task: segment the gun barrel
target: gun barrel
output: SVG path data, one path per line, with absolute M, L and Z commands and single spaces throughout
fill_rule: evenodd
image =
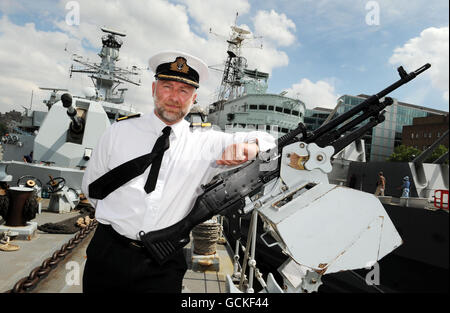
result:
M 312 136 L 308 137 L 308 142 L 313 142 L 318 138 L 332 129 L 343 123 L 350 118 L 354 116 L 360 112 L 367 109 L 371 104 L 378 103 L 380 99 L 384 97 L 391 92 L 403 85 L 407 83 L 426 70 L 432 66 L 428 63 L 416 70 L 408 74 L 406 72 L 402 67 L 399 67 L 398 70 L 401 77 L 398 81 L 376 94 L 371 96 L 358 105 L 346 112 L 333 119 L 329 122 L 323 125 L 313 132 Z
M 376 95 L 377 98 L 380 99 L 396 89 L 412 80 L 413 79 L 423 72 L 431 67 L 431 64 L 427 63 L 418 69 L 408 74 L 406 72 L 401 65 L 398 69 L 398 71 L 401 77 L 401 79 L 396 82 L 383 90 Z
M 289 144 L 291 140 L 301 133 L 302 133 L 304 139 L 306 136 L 306 129 L 303 123 L 299 123 L 297 127 L 291 131 L 280 138 L 278 139 L 277 144 L 279 148 L 283 148 L 285 145 Z
M 67 110 L 67 114 L 71 119 L 72 121 L 71 126 L 71 130 L 77 133 L 81 132 L 83 128 L 83 122 L 81 118 L 77 116 L 77 112 L 75 108 L 72 105 L 72 96 L 68 93 L 66 93 L 61 96 L 61 100 L 63 104 L 63 105 Z

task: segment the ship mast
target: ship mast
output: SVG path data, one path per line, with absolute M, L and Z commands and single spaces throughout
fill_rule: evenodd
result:
M 219 102 L 232 100 L 242 95 L 242 79 L 244 75 L 244 70 L 247 66 L 247 59 L 241 55 L 242 42 L 250 37 L 245 36 L 251 33 L 246 30 L 233 25 L 231 26 L 232 32 L 229 40 L 227 40 L 228 45 L 227 54 L 228 54 L 221 83 L 219 90 L 218 100 Z
M 100 99 L 109 102 L 120 104 L 124 102 L 124 93 L 127 89 L 126 88 L 118 89 L 121 93 L 114 92 L 119 85 L 124 82 L 133 84 L 139 86 L 140 82 L 134 81 L 127 76 L 134 76 L 140 74 L 137 67 L 133 66 L 131 70 L 120 68 L 114 64 L 119 60 L 119 51 L 123 43 L 123 41 L 116 36 L 125 37 L 126 34 L 102 27 L 101 30 L 107 34 L 102 37 L 102 49 L 98 55 L 101 57 L 101 63 L 99 64 L 82 60 L 81 56 L 75 55 L 72 60 L 83 65 L 81 68 L 74 68 L 72 64 L 70 71 L 70 78 L 73 73 L 89 73 L 96 89 L 96 99 Z

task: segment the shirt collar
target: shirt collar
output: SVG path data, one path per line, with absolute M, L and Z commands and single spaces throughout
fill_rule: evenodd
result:
M 148 115 L 148 119 L 149 125 L 151 132 L 159 136 L 161 135 L 162 131 L 166 126 L 170 126 L 172 129 L 171 136 L 172 134 L 176 137 L 174 138 L 180 137 L 182 133 L 187 127 L 187 129 L 189 128 L 189 124 L 186 120 L 182 119 L 182 120 L 172 125 L 168 125 L 166 124 L 157 116 L 156 115 L 153 110 L 151 112 L 146 115 Z

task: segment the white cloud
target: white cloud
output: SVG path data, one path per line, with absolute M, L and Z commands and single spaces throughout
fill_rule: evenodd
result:
M 298 83 L 293 85 L 293 86 L 285 91 L 288 91 L 287 96 L 299 99 L 303 101 L 308 109 L 312 109 L 316 107 L 330 108 L 334 108 L 336 105 L 338 96 L 335 92 L 335 89 L 333 85 L 323 80 L 320 80 L 315 83 L 305 78 Z
M 408 71 L 414 70 L 426 63 L 431 63 L 431 68 L 424 73 L 431 79 L 432 86 L 438 90 L 442 91 L 442 95 L 445 100 L 449 100 L 449 26 L 435 29 L 435 27 L 428 28 L 421 32 L 420 36 L 411 39 L 401 47 L 396 48 L 388 61 L 392 64 L 400 64 L 405 65 Z
M 70 26 L 66 24 L 65 19 L 68 12 L 65 7 L 67 1 L 61 0 L 57 3 L 46 1 L 44 6 L 51 8 L 52 14 L 48 14 L 47 8 L 39 8 L 30 15 L 34 19 L 45 16 L 45 23 L 57 30 L 47 31 L 42 30 L 42 18 L 38 28 L 35 24 L 17 25 L 7 18 L 8 13 L 19 14 L 27 9 L 22 4 L 11 1 L 5 2 L 0 7 L 4 13 L 0 21 L 0 46 L 9 48 L 0 50 L 0 79 L 1 111 L 20 109 L 20 105 L 28 106 L 30 102 L 31 90 L 35 90 L 33 105 L 45 110 L 42 100 L 47 99 L 50 93 L 38 90 L 38 86 L 66 88 L 76 95 L 81 95 L 84 88 L 92 86 L 91 80 L 84 74 L 75 74 L 69 79 L 69 68 L 72 63 L 70 53 L 75 53 L 89 58 L 91 62 L 100 62 L 97 54 L 101 48 L 102 26 L 125 32 L 127 36 L 122 38 L 124 43 L 120 51 L 120 60 L 116 66 L 127 68 L 134 65 L 143 68 L 140 87 L 127 85 L 126 101 L 140 111 L 147 112 L 152 109 L 151 86 L 154 74 L 146 70 L 149 57 L 162 50 L 172 49 L 181 50 L 200 57 L 209 65 L 224 64 L 230 27 L 235 21 L 237 10 L 240 16 L 249 12 L 250 6 L 247 0 L 212 1 L 183 0 L 181 5 L 164 0 L 95 1 L 78 0 L 80 11 L 80 25 Z M 288 57 L 276 44 L 270 43 L 262 49 L 243 49 L 243 54 L 249 61 L 249 66 L 270 73 L 274 68 L 287 65 Z M 221 72 L 210 71 L 210 80 L 199 89 L 198 104 L 205 106 L 215 100 L 214 95 L 221 81 Z M 209 27 L 223 34 L 223 39 L 209 34 Z
M 1 111 L 7 111 L 13 109 L 20 110 L 22 105 L 29 108 L 32 90 L 34 94 L 33 108 L 46 111 L 46 107 L 41 103 L 43 99 L 47 97 L 47 93 L 39 91 L 38 87 L 44 87 L 63 88 L 67 87 L 68 71 L 70 63 L 70 56 L 64 50 L 64 45 L 72 40 L 67 35 L 60 32 L 47 32 L 37 31 L 34 24 L 30 23 L 20 26 L 14 24 L 4 15 L 0 20 L 0 47 L 8 47 L 0 50 L 0 79 Z
M 248 61 L 248 69 L 254 69 L 271 74 L 274 68 L 280 67 L 288 65 L 289 61 L 288 55 L 286 53 L 268 45 L 267 45 L 262 49 L 250 49 L 246 50 L 244 55 Z
M 208 34 L 211 31 L 217 34 L 228 37 L 230 33 L 230 26 L 235 24 L 236 17 L 236 13 L 238 13 L 238 17 L 247 14 L 251 8 L 248 0 L 229 0 L 225 1 L 221 0 L 210 0 L 206 1 L 202 0 L 181 0 L 187 7 L 188 14 L 199 24 L 201 30 L 204 34 Z
M 279 14 L 273 10 L 269 12 L 265 11 L 259 11 L 253 19 L 255 31 L 258 35 L 262 35 L 266 39 L 270 40 L 281 46 L 288 46 L 294 43 L 296 38 L 292 31 L 296 31 L 296 26 L 294 22 L 288 18 L 287 18 L 285 14 Z

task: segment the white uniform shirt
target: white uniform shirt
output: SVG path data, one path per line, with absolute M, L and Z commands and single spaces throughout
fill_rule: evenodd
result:
M 259 149 L 263 151 L 273 148 L 275 144 L 275 138 L 264 132 L 236 133 L 232 134 L 211 130 L 191 130 L 187 121 L 183 120 L 171 126 L 172 130 L 170 137 L 170 148 L 165 151 L 154 192 L 147 194 L 144 189 L 151 167 L 150 165 L 143 174 L 134 178 L 111 193 L 102 200 L 90 199 L 88 191 L 89 184 L 110 170 L 128 161 L 151 151 L 157 139 L 162 133 L 162 129 L 167 126 L 152 112 L 141 117 L 117 122 L 111 125 L 102 136 L 93 152 L 83 178 L 82 191 L 96 208 L 95 216 L 100 223 L 109 224 L 120 234 L 131 239 L 139 239 L 138 233 L 141 231 L 148 232 L 168 227 L 183 219 L 190 211 L 198 195 L 202 193 L 201 184 L 207 184 L 218 172 L 230 169 L 230 167 L 216 165 L 216 160 L 220 159 L 224 149 L 234 143 L 258 141 Z

